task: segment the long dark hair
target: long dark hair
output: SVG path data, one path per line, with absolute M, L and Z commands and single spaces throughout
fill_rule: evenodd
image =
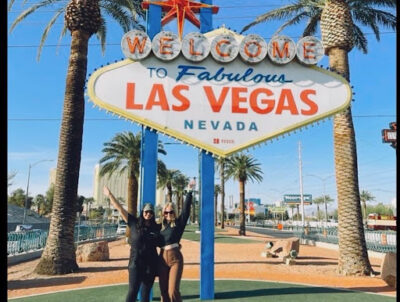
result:
M 140 233 L 140 234 L 144 234 L 143 233 L 144 228 L 148 228 L 151 230 L 157 230 L 157 224 L 155 220 L 155 217 L 154 212 L 150 220 L 150 224 L 151 225 L 147 226 L 145 224 L 146 219 L 143 216 L 143 210 L 140 211 L 140 216 L 138 217 L 137 228 Z

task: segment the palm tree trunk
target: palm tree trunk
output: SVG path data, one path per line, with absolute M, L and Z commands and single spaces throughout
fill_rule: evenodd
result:
M 179 202 L 178 203 L 178 207 L 179 209 L 178 208 L 179 216 L 182 211 L 183 207 L 183 193 L 179 193 L 178 198 Z
M 168 198 L 167 202 L 172 202 L 172 188 L 170 184 L 168 186 L 167 184 L 168 194 Z
M 246 235 L 245 228 L 245 186 L 245 182 L 243 181 L 239 181 L 239 185 L 240 203 L 240 224 L 239 235 L 243 235 L 244 236 Z
M 195 223 L 196 221 L 196 206 L 195 208 L 196 201 L 194 197 L 193 196 L 192 208 L 191 212 L 192 216 L 192 223 Z
M 366 201 L 362 201 L 363 208 L 364 212 L 364 221 L 363 219 L 364 223 L 364 227 L 367 227 L 367 212 L 366 205 Z
M 357 157 L 355 135 L 351 111 L 350 107 L 343 112 L 335 116 L 334 121 L 334 145 L 336 177 L 338 200 L 338 218 L 339 252 L 338 273 L 345 275 L 368 275 L 373 271 L 368 258 L 361 211 L 358 177 Z M 329 62 L 331 69 L 340 73 L 349 80 L 348 51 L 337 47 L 334 47 L 329 50 Z
M 138 181 L 136 175 L 135 176 L 135 171 L 133 166 L 131 166 L 130 169 L 128 181 L 128 188 L 127 205 L 127 209 L 128 213 L 135 217 L 137 216 L 138 194 Z M 131 230 L 129 226 L 127 226 L 125 236 L 129 240 L 131 232 Z
M 225 194 L 225 189 L 224 191 L 225 183 L 225 172 L 224 174 L 225 169 L 225 165 L 224 161 L 222 161 L 221 166 L 220 178 L 221 180 L 221 229 L 224 229 L 225 208 L 224 206 Z
M 137 215 L 138 195 L 138 181 L 135 174 L 133 167 L 130 167 L 130 170 L 128 182 L 128 186 L 127 207 L 127 212 L 136 217 Z
M 48 238 L 40 260 L 35 269 L 35 273 L 52 275 L 70 273 L 79 270 L 76 259 L 74 240 L 74 231 L 76 215 L 76 202 L 78 187 L 84 117 L 84 88 L 87 69 L 87 62 L 88 42 L 90 35 L 84 31 L 77 31 L 72 31 L 71 48 L 66 83 L 62 123 L 60 133 L 60 137 L 56 176 L 56 183 Z

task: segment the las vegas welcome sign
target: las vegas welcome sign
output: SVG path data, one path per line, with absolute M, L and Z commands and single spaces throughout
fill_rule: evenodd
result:
M 220 29 L 204 35 L 192 32 L 181 41 L 172 32 L 161 32 L 151 41 L 144 32 L 134 31 L 125 34 L 121 43 L 122 49 L 127 59 L 101 68 L 92 74 L 88 83 L 88 92 L 91 99 L 99 107 L 215 154 L 223 157 L 338 113 L 349 106 L 352 94 L 349 84 L 345 79 L 338 75 L 313 65 L 324 55 L 322 45 L 315 38 L 309 37 L 295 44 L 291 39 L 285 36 L 275 37 L 268 43 L 257 35 L 241 36 L 224 29 Z

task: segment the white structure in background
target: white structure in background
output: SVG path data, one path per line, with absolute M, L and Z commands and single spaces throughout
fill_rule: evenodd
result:
M 395 216 L 397 216 L 397 207 L 396 202 L 397 204 L 397 199 L 395 196 L 392 200 L 392 204 L 393 214 Z
M 56 168 L 52 168 L 51 170 L 50 168 L 49 183 L 49 188 L 51 185 L 55 185 L 56 181 L 56 170 L 57 170 Z
M 122 198 L 126 203 L 128 194 L 128 174 L 127 170 L 121 174 L 118 172 L 114 173 L 110 178 L 106 175 L 102 177 L 100 175 L 100 165 L 96 164 L 94 171 L 94 175 L 93 196 L 95 200 L 95 204 L 92 206 L 97 207 L 101 206 L 104 208 L 108 207 L 108 203 L 106 198 L 103 193 L 103 186 L 107 185 L 113 194 L 117 199 Z M 157 189 L 156 194 L 156 205 L 164 205 L 165 203 L 167 193 L 167 189 Z M 140 178 L 139 180 L 139 189 L 140 187 Z M 127 204 L 124 204 L 125 209 Z
M 102 206 L 104 208 L 108 207 L 108 203 L 106 198 L 103 193 L 103 188 L 105 184 L 117 199 L 122 198 L 125 203 L 127 201 L 128 191 L 128 173 L 127 169 L 121 174 L 117 172 L 113 174 L 109 177 L 110 175 L 100 176 L 100 164 L 96 164 L 94 169 L 93 196 L 95 203 L 93 206 L 96 207 Z

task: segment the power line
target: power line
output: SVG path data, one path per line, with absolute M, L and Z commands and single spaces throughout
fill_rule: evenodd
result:
M 250 8 L 269 7 L 281 7 L 281 5 L 269 5 L 265 4 L 267 5 L 244 5 L 246 6 L 240 5 L 223 6 L 219 6 L 218 5 L 219 9 L 224 9 L 243 8 Z M 39 10 L 36 12 L 47 13 L 54 13 L 58 11 L 56 10 Z M 26 10 L 11 10 L 7 13 L 21 13 L 25 11 Z M 66 5 L 69 1 L 65 1 Z
M 61 121 L 61 118 L 8 118 L 8 121 L 56 121 Z M 125 119 L 123 118 L 86 118 L 83 120 L 88 121 L 125 121 Z M 373 118 L 390 117 L 396 117 L 396 115 L 365 115 L 361 116 L 355 115 L 352 117 L 356 118 L 363 117 Z

